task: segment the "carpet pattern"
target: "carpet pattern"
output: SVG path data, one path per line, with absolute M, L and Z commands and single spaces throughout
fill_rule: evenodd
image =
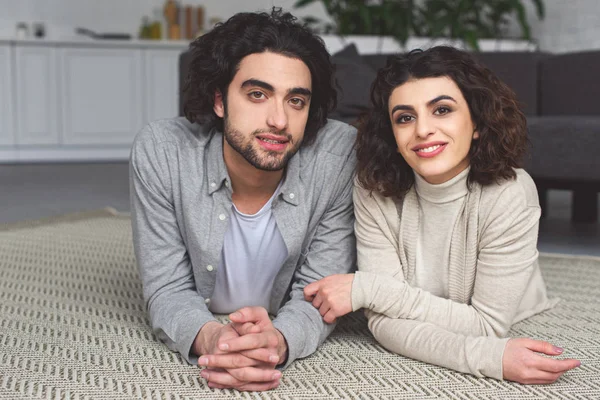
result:
M 565 374 L 556 384 L 545 386 L 527 386 L 490 379 L 479 379 L 389 353 L 375 342 L 362 315 L 357 312 L 344 318 L 332 335 L 316 353 L 295 363 L 285 371 L 279 388 L 266 393 L 243 393 L 231 390 L 212 390 L 205 386 L 197 367 L 188 365 L 153 336 L 144 308 L 141 287 L 132 250 L 129 218 L 108 210 L 0 227 L 0 399 L 264 399 L 438 399 L 600 399 L 600 258 L 541 255 L 540 263 L 552 297 L 563 299 L 555 308 L 516 325 L 510 335 L 547 340 L 566 349 L 564 356 L 580 359 L 582 366 Z

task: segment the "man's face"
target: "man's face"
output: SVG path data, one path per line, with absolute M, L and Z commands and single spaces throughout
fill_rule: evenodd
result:
M 309 112 L 312 88 L 311 75 L 307 66 L 300 60 L 269 52 L 250 54 L 242 59 L 238 70 L 228 88 L 225 104 L 221 95 L 217 93 L 215 97 L 214 112 L 224 119 L 225 146 L 235 151 L 248 163 L 259 170 L 276 171 L 283 169 L 289 160 L 298 150 L 303 138 Z

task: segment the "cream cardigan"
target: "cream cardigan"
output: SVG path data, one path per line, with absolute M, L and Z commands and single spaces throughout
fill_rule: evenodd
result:
M 401 355 L 466 373 L 502 379 L 502 357 L 508 338 L 504 338 L 513 324 L 530 316 L 552 307 L 557 301 L 548 301 L 545 285 L 538 264 L 537 238 L 540 209 L 535 184 L 525 170 L 517 169 L 516 179 L 486 186 L 474 184 L 466 196 L 453 230 L 450 249 L 437 248 L 437 252 L 449 251 L 448 280 L 449 299 L 438 297 L 414 286 L 417 235 L 419 231 L 419 199 L 414 186 L 401 202 L 367 191 L 356 185 L 354 190 L 358 267 L 352 286 L 352 306 L 354 310 L 365 308 L 371 332 L 384 347 Z

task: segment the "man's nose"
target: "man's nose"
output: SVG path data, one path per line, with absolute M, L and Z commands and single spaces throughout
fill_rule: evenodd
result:
M 288 123 L 288 117 L 283 105 L 278 104 L 274 104 L 271 108 L 269 114 L 267 118 L 267 123 L 270 127 L 275 129 L 279 131 L 286 130 Z

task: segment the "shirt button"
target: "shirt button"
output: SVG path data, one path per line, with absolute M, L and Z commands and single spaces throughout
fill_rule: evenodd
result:
M 289 196 L 290 199 L 292 199 L 296 196 L 295 195 L 294 193 L 290 193 Z
M 226 219 L 226 215 L 225 214 L 221 214 L 217 217 L 222 221 Z
M 211 301 L 211 299 L 209 298 L 207 298 L 204 300 L 205 304 L 209 304 Z
M 207 265 L 206 269 L 210 272 L 213 271 L 214 267 L 211 265 Z
M 224 187 L 229 187 L 229 182 L 227 181 L 225 181 L 224 185 L 226 186 Z
M 215 182 L 211 182 L 210 185 L 212 188 L 216 187 L 216 183 Z

